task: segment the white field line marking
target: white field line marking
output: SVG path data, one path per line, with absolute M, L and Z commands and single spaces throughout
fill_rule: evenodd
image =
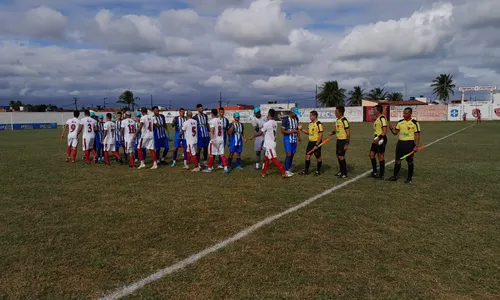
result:
M 331 188 L 319 194 L 308 199 L 301 203 L 275 215 L 269 217 L 251 226 L 246 228 L 232 236 L 199 252 L 188 257 L 174 264 L 129 285 L 120 288 L 116 290 L 110 295 L 100 298 L 102 300 L 108 300 L 119 299 L 133 293 L 139 289 L 172 273 L 196 262 L 207 255 L 224 248 L 230 244 L 249 235 L 258 229 L 275 221 L 286 215 L 296 211 L 337 190 L 342 188 L 367 176 L 373 170 L 369 170 L 353 178 Z M 475 124 L 469 126 L 438 139 L 426 145 L 428 147 L 440 141 L 450 137 L 475 125 Z M 395 161 L 394 159 L 385 165 L 392 165 Z

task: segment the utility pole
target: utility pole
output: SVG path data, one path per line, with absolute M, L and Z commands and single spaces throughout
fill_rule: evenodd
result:
M 220 92 L 219 105 L 219 107 L 222 107 L 222 92 Z
M 74 99 L 75 109 L 76 110 L 78 110 L 77 101 L 77 97 L 72 98 Z
M 315 108 L 319 107 L 318 106 L 318 87 L 316 83 L 316 87 L 315 100 Z
M 106 108 L 106 102 L 107 98 L 105 97 L 102 99 L 104 100 L 103 104 L 103 108 Z
M 171 110 L 171 102 L 173 101 L 169 100 L 169 108 L 167 109 Z

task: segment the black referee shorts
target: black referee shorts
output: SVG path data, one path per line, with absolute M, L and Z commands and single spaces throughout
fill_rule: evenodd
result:
M 319 144 L 322 142 L 320 141 L 319 143 L 314 141 L 309 141 L 307 145 L 306 152 L 306 154 L 310 151 L 315 147 L 317 143 Z M 321 157 L 321 151 L 322 147 L 319 147 L 321 148 L 315 149 L 317 150 L 310 154 L 312 155 L 313 154 L 317 157 Z
M 415 146 L 415 142 L 412 140 L 410 141 L 398 141 L 397 145 L 396 146 L 396 160 L 398 160 L 405 155 L 406 155 L 411 152 L 412 152 Z M 412 155 L 408 157 L 413 157 L 413 155 Z
M 346 152 L 344 149 L 344 148 L 346 144 L 346 140 L 337 140 L 336 149 L 336 155 L 339 156 L 345 156 Z
M 387 143 L 387 136 L 384 136 L 383 139 L 383 144 L 381 145 L 374 144 L 372 141 L 370 152 L 373 152 L 377 154 L 384 154 L 385 152 L 386 147 Z

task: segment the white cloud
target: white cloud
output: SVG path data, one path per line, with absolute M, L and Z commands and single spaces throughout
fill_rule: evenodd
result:
M 76 96 L 80 94 L 80 92 L 76 90 L 75 90 L 71 92 L 70 91 L 69 95 L 74 96 Z
M 271 77 L 266 81 L 260 79 L 253 82 L 252 86 L 258 89 L 267 89 L 265 90 L 274 89 L 290 88 L 295 89 L 310 89 L 310 90 L 314 89 L 317 83 L 314 79 L 302 76 L 284 75 L 279 76 Z
M 30 10 L 25 14 L 23 26 L 24 28 L 24 32 L 30 36 L 34 37 L 45 38 L 49 37 L 56 38 L 63 38 L 67 22 L 67 17 L 62 15 L 61 13 L 45 6 L 41 6 Z
M 236 82 L 234 81 L 228 80 L 224 80 L 223 76 L 213 75 L 211 77 L 206 80 L 201 81 L 200 84 L 206 87 L 216 88 L 215 87 L 227 88 L 236 86 Z

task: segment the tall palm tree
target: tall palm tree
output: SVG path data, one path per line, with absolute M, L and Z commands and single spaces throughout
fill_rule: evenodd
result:
M 129 110 L 131 109 L 131 105 L 133 107 L 136 105 L 133 92 L 126 90 L 119 96 L 119 100 L 116 102 L 119 103 L 127 105 Z
M 403 101 L 403 94 L 398 92 L 392 92 L 394 93 L 389 93 L 387 96 L 390 102 L 391 101 Z
M 337 81 L 327 81 L 320 87 L 320 91 L 318 94 L 318 100 L 320 104 L 324 107 L 332 107 L 343 106 L 346 98 L 345 94 L 346 90 L 342 88 L 339 88 Z
M 367 95 L 366 94 L 367 98 L 368 98 L 372 100 L 384 100 L 387 96 L 387 92 L 385 92 L 384 88 L 373 88 L 375 89 L 371 89 Z
M 453 75 L 445 74 L 440 74 L 440 75 L 436 77 L 431 85 L 430 85 L 433 89 L 433 95 L 436 95 L 440 100 L 444 100 L 446 102 L 448 101 L 450 97 L 450 93 L 454 96 L 454 92 L 455 84 L 453 84 Z
M 349 98 L 349 105 L 352 106 L 360 106 L 362 105 L 362 101 L 365 96 L 365 91 L 359 86 L 355 86 L 352 90 L 348 92 Z

